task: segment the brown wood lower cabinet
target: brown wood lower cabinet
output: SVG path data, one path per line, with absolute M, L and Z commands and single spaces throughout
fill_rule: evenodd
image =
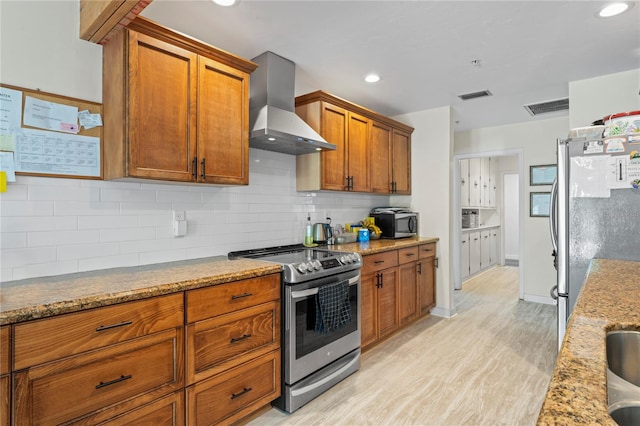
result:
M 280 351 L 276 350 L 211 378 L 197 383 L 187 388 L 187 424 L 195 425 L 231 424 L 272 401 L 280 395 Z
M 10 334 L 11 328 L 8 326 L 0 327 L 0 426 L 8 426 L 10 423 L 11 389 L 11 378 L 10 374 L 11 368 L 11 357 L 10 343 L 11 339 Z
M 225 424 L 237 421 L 280 397 L 280 273 L 269 275 L 108 306 L 0 327 L 0 426 L 77 424 L 82 425 L 184 425 Z
M 185 424 L 184 391 L 179 391 L 159 399 L 143 406 L 99 424 L 107 426 L 125 425 L 142 426 L 148 425 L 161 426 L 182 426 Z
M 8 426 L 10 423 L 10 414 L 11 392 L 11 379 L 9 375 L 2 375 L 0 378 L 0 426 Z
M 428 243 L 411 247 L 363 256 L 363 264 L 361 282 L 361 346 L 365 349 L 420 317 L 429 313 L 435 305 L 435 243 Z
M 82 424 L 96 424 L 182 388 L 184 371 L 183 356 L 183 327 L 161 332 L 83 354 L 36 366 L 14 373 L 14 409 L 16 424 L 57 424 L 73 421 Z

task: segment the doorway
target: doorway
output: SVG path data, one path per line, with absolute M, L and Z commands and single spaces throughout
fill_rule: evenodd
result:
M 506 261 L 505 255 L 512 255 L 512 243 L 516 243 L 515 255 L 510 257 L 514 260 L 517 259 L 519 268 L 518 278 L 519 298 L 523 298 L 524 292 L 524 229 L 523 225 L 524 221 L 522 216 L 524 209 L 524 165 L 522 148 L 509 150 L 478 153 L 458 154 L 454 156 L 453 213 L 453 223 L 452 242 L 453 278 L 450 290 L 453 301 L 453 291 L 462 288 L 463 275 L 461 271 L 461 265 L 464 260 L 462 248 L 463 232 L 461 225 L 462 221 L 462 205 L 461 198 L 464 194 L 464 189 L 461 185 L 460 179 L 464 166 L 460 160 L 489 157 L 498 159 L 501 165 L 496 180 L 500 182 L 500 188 L 496 197 L 496 207 L 499 211 L 500 242 L 497 256 L 498 260 L 496 264 L 504 265 Z M 505 224 L 506 208 L 509 208 L 510 216 L 515 211 L 515 223 L 509 223 L 509 249 L 506 248 L 506 233 L 503 228 Z M 516 190 L 510 189 L 506 199 L 509 207 L 505 208 L 505 193 L 504 176 L 508 174 L 512 175 L 509 185 L 515 184 Z M 455 306 L 452 306 L 452 311 L 455 315 Z

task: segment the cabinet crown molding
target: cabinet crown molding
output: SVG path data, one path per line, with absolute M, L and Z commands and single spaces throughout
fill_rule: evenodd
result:
M 215 60 L 219 62 L 247 73 L 252 72 L 259 66 L 253 62 L 223 50 L 197 39 L 164 26 L 144 17 L 138 16 L 127 25 L 128 29 L 141 33 L 162 41 L 178 46 L 202 56 Z
M 334 105 L 362 115 L 379 122 L 404 131 L 410 134 L 414 131 L 414 128 L 405 124 L 380 114 L 367 108 L 331 94 L 322 90 L 318 90 L 295 98 L 295 107 L 313 102 L 320 101 L 328 102 Z

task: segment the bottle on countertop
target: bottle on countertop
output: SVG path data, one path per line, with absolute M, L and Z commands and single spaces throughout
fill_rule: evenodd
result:
M 305 230 L 304 243 L 305 246 L 312 246 L 313 242 L 313 230 L 310 217 L 310 214 L 308 214 L 307 223 Z

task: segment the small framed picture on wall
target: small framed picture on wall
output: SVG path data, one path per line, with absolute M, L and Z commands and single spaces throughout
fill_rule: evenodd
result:
M 530 217 L 549 217 L 550 212 L 551 196 L 551 192 L 530 192 Z
M 557 164 L 550 164 L 548 165 L 542 165 L 530 166 L 530 186 L 543 185 L 552 185 L 556 177 L 557 173 Z

